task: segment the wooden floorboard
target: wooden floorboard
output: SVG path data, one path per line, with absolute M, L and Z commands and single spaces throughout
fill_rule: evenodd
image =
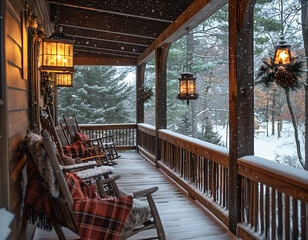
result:
M 200 207 L 198 203 L 188 198 L 184 191 L 152 164 L 144 159 L 143 157 L 134 151 L 121 152 L 121 158 L 116 160 L 117 164 L 114 168 L 114 174 L 122 176 L 117 182 L 120 190 L 128 193 L 137 191 L 156 186 L 160 189 L 152 195 L 158 209 L 164 228 L 167 240 L 221 240 L 236 239 L 234 235 L 229 232 L 214 216 L 205 209 Z M 49 239 L 57 239 L 53 232 L 48 233 L 37 230 L 34 239 L 38 240 Z M 150 230 L 138 234 L 130 238 L 130 240 L 136 240 L 151 236 L 155 236 L 155 230 Z M 70 235 L 68 239 L 74 239 L 74 235 Z M 67 236 L 70 234 L 67 230 L 66 232 Z

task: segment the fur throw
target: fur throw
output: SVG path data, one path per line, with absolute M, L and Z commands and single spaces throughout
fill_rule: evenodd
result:
M 38 171 L 47 184 L 46 188 L 48 189 L 52 197 L 57 198 L 59 195 L 59 186 L 56 180 L 52 166 L 49 158 L 47 154 L 43 145 L 42 135 L 41 137 L 40 135 L 30 132 L 25 138 L 25 140 L 26 146 L 33 159 Z

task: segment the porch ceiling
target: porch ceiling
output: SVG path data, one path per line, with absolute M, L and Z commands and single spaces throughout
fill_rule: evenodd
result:
M 214 0 L 210 1 L 198 0 L 133 0 L 126 1 L 120 0 L 107 1 L 95 0 L 46 0 L 50 5 L 50 9 L 51 21 L 56 23 L 63 28 L 63 32 L 67 35 L 75 39 L 75 47 L 76 65 L 92 64 L 105 65 L 134 65 L 149 61 L 153 54 L 153 50 L 163 44 L 172 36 L 172 42 L 185 34 L 185 29 L 193 27 L 225 4 L 228 0 Z M 191 21 L 191 19 L 195 18 L 198 12 L 202 11 L 206 6 L 208 9 L 202 18 L 197 18 L 198 20 Z M 186 24 L 189 20 L 191 25 Z M 177 36 L 173 35 L 177 32 Z

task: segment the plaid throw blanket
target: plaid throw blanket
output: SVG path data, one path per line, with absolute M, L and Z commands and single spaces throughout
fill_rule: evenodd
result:
M 32 159 L 29 159 L 27 166 L 27 172 L 28 180 L 24 202 L 25 202 L 24 213 L 26 218 L 29 222 L 33 224 L 37 221 L 37 226 L 42 229 L 50 231 L 52 229 L 51 214 L 51 210 L 50 195 L 48 191 L 43 187 L 42 182 L 44 182 L 43 178 L 40 175 L 36 168 Z
M 74 139 L 75 143 L 77 141 L 85 142 L 89 140 L 89 139 L 87 135 L 83 133 L 75 132 L 75 136 Z
M 73 144 L 74 145 L 66 146 L 62 147 L 64 154 L 72 158 L 85 158 L 90 156 L 91 155 L 89 151 L 85 148 L 81 141 L 78 141 Z
M 97 199 L 95 192 L 95 186 L 89 186 L 74 173 L 70 173 L 66 175 L 67 183 L 74 201 L 74 211 L 78 224 L 80 237 L 84 240 L 117 240 L 120 238 L 122 229 L 127 219 L 132 208 L 133 201 L 131 196 L 127 196 L 119 198 L 115 198 Z

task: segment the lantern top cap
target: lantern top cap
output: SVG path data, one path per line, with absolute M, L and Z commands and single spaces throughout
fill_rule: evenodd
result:
M 50 35 L 47 39 L 61 40 L 65 40 L 72 41 L 74 40 L 70 37 L 66 36 L 63 32 L 63 31 L 62 27 L 59 27 L 58 31 L 55 32 Z
M 181 79 L 195 79 L 193 75 L 193 73 L 188 72 L 184 72 L 179 75 L 181 75 Z
M 275 44 L 275 48 L 276 50 L 279 49 L 286 49 L 291 47 L 291 46 L 287 41 L 286 39 L 285 41 L 283 34 L 280 38 L 280 40 L 276 46 Z

